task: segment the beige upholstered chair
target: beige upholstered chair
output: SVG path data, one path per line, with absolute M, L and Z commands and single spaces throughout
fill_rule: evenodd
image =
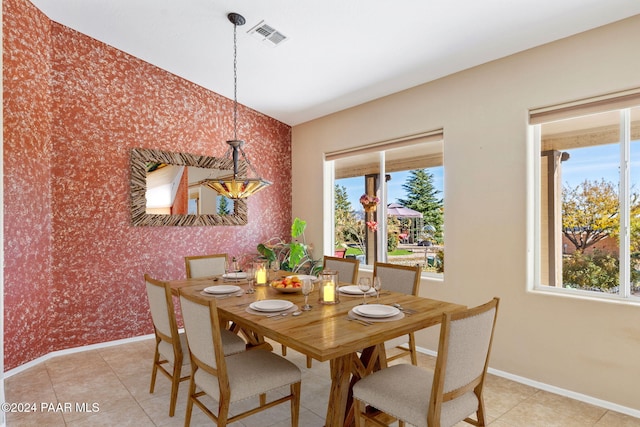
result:
M 184 333 L 179 333 L 177 325 L 171 289 L 167 283 L 153 279 L 149 275 L 145 275 L 146 288 L 154 327 L 156 342 L 150 388 L 150 393 L 154 392 L 156 378 L 158 370 L 170 379 L 172 383 L 169 416 L 174 416 L 179 383 L 190 378 L 189 366 L 190 362 L 186 340 Z M 245 350 L 246 344 L 240 337 L 228 331 L 223 331 L 223 340 L 226 352 L 233 353 Z M 182 375 L 183 368 L 187 374 Z
M 188 344 L 190 352 L 192 373 L 190 383 L 185 420 L 185 426 L 189 426 L 194 403 L 219 426 L 225 426 L 262 410 L 290 401 L 292 426 L 298 427 L 301 386 L 301 372 L 297 366 L 285 359 L 269 351 L 258 349 L 225 356 L 222 349 L 220 333 L 221 329 L 215 299 L 206 302 L 194 297 L 181 294 L 180 298 Z M 259 405 L 230 417 L 229 410 L 231 404 L 255 396 L 259 396 Z M 289 394 L 266 402 L 266 392 L 289 385 Z M 200 399 L 206 394 L 218 402 L 217 415 L 208 409 Z
M 437 360 L 434 371 L 407 364 L 398 364 L 376 372 L 358 381 L 353 388 L 356 417 L 356 427 L 365 427 L 365 420 L 373 421 L 374 415 L 366 413 L 366 404 L 398 419 L 401 427 L 408 423 L 418 427 L 450 427 L 462 421 L 478 426 L 486 426 L 483 398 L 483 387 L 487 369 L 499 302 L 498 297 L 481 306 L 456 313 L 444 313 L 442 321 Z M 476 419 L 469 418 L 475 412 Z M 385 425 L 376 421 L 375 425 Z
M 382 289 L 398 292 L 410 295 L 418 295 L 420 280 L 421 270 L 420 266 L 405 266 L 396 264 L 382 263 L 375 262 L 374 265 L 373 276 L 381 278 Z M 385 342 L 385 348 L 390 349 L 397 349 L 400 351 L 386 359 L 392 361 L 410 354 L 411 363 L 417 366 L 417 356 L 414 333 L 413 333 Z
M 352 258 L 341 258 L 328 256 L 324 256 L 323 263 L 323 269 L 337 271 L 339 281 L 353 284 L 357 284 L 359 268 L 359 260 Z
M 185 257 L 185 265 L 187 278 L 194 278 L 205 277 L 224 274 L 226 270 L 227 258 L 227 254 L 210 254 L 212 255 L 190 256 Z

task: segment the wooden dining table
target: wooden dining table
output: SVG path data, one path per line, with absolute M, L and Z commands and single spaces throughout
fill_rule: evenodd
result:
M 246 281 L 229 282 L 217 277 L 175 280 L 169 282 L 173 292 L 196 296 L 205 300 L 216 298 L 219 315 L 222 320 L 231 322 L 232 328 L 243 335 L 251 346 L 268 346 L 267 338 L 322 362 L 330 360 L 331 386 L 325 426 L 329 427 L 354 425 L 354 409 L 351 389 L 354 383 L 372 372 L 386 367 L 385 341 L 440 323 L 443 312 L 453 312 L 466 309 L 464 305 L 382 290 L 379 301 L 374 297 L 367 297 L 369 303 L 398 304 L 405 310 L 401 319 L 373 322 L 369 325 L 347 319 L 350 310 L 363 302 L 362 296 L 340 295 L 340 302 L 332 305 L 318 304 L 318 292 L 314 291 L 308 298 L 312 309 L 294 317 L 291 312 L 286 316 L 268 317 L 262 313 L 257 313 L 248 306 L 255 301 L 271 299 L 291 301 L 299 310 L 305 302 L 301 293 L 282 293 L 269 286 L 255 286 L 255 293 L 245 293 L 248 286 Z M 219 284 L 237 284 L 244 292 L 222 297 L 204 293 L 202 289 Z

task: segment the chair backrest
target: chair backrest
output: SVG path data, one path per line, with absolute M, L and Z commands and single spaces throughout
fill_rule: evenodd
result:
M 162 339 L 180 346 L 180 343 L 172 295 L 168 283 L 151 278 L 148 274 L 145 274 L 146 289 L 149 302 L 151 315 L 156 332 Z
M 350 258 L 341 258 L 326 256 L 324 256 L 323 267 L 326 270 L 333 270 L 338 272 L 338 280 L 341 282 L 356 284 L 358 277 L 359 260 Z
M 443 402 L 452 400 L 473 391 L 479 399 L 486 374 L 497 315 L 499 299 L 495 298 L 483 305 L 460 312 L 443 314 L 439 344 L 428 416 L 428 425 L 439 425 L 439 421 Z
M 185 257 L 185 265 L 187 278 L 197 278 L 223 274 L 226 272 L 227 258 L 227 254 L 210 254 L 212 255 L 189 256 Z
M 203 369 L 208 372 L 219 377 L 219 382 L 222 376 L 226 377 L 226 369 L 220 329 L 220 324 L 217 312 L 217 308 L 215 298 L 208 302 L 199 300 L 194 297 L 180 293 L 180 301 L 182 312 L 185 332 L 192 360 L 192 366 L 196 366 Z M 225 372 L 221 376 L 221 371 Z
M 374 262 L 373 276 L 381 278 L 382 288 L 390 291 L 399 292 L 410 295 L 418 295 L 421 275 L 421 270 L 420 266 L 407 266 L 396 264 Z

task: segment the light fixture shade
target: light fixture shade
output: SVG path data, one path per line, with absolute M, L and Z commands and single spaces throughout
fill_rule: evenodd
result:
M 216 191 L 221 195 L 231 199 L 240 199 L 248 197 L 265 188 L 272 184 L 272 183 L 261 178 L 239 178 L 232 176 L 230 177 L 207 181 L 207 185 Z
M 246 21 L 244 17 L 236 13 L 228 13 L 228 20 L 234 25 L 234 41 L 233 45 L 234 49 L 234 100 L 233 117 L 234 139 L 226 141 L 230 147 L 228 154 L 231 153 L 233 161 L 233 175 L 226 177 L 206 180 L 206 185 L 218 192 L 221 195 L 231 199 L 242 199 L 250 196 L 272 184 L 272 183 L 259 177 L 242 148 L 244 141 L 238 139 L 237 134 L 237 118 L 238 114 L 237 87 L 237 26 L 244 25 Z M 242 177 L 239 177 L 239 165 L 240 155 L 244 159 L 248 168 L 257 178 Z

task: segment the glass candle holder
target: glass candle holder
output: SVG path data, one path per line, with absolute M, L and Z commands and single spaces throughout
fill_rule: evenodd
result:
M 339 303 L 338 280 L 338 271 L 326 270 L 320 274 L 319 293 L 319 302 L 322 304 L 335 304 Z
M 266 285 L 267 281 L 267 263 L 262 261 L 254 262 L 255 279 L 256 285 Z

